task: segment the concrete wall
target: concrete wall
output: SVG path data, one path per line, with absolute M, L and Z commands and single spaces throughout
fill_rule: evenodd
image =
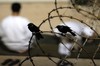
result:
M 47 18 L 48 18 L 48 14 L 51 10 L 55 9 L 55 6 L 53 1 L 51 2 L 45 2 L 41 1 L 43 2 L 39 1 L 41 2 L 21 2 L 22 5 L 21 16 L 23 16 L 29 19 L 29 20 L 37 25 L 38 25 L 44 20 Z M 89 21 L 91 21 L 91 20 L 85 17 L 80 14 L 75 10 L 69 9 L 63 9 L 59 10 L 60 14 L 70 16 L 74 16 L 76 18 L 83 20 L 88 24 L 90 24 Z M 10 3 L 6 2 L 2 2 L 1 4 L 0 2 L 0 20 L 1 22 L 3 18 L 11 14 L 11 10 L 10 9 L 11 3 L 9 2 Z M 54 27 L 61 22 L 59 19 L 60 18 L 55 18 L 51 19 L 52 23 L 53 28 Z M 50 27 L 48 21 L 45 22 L 47 23 L 44 23 L 41 27 L 42 30 L 50 30 Z M 60 2 L 58 3 L 58 7 L 61 6 L 59 7 L 63 6 L 61 7 L 72 5 L 68 2 L 66 2 L 62 1 L 64 2 Z M 71 19 L 65 18 L 62 19 L 65 21 L 67 21 Z M 54 11 L 52 14 L 53 17 L 53 15 L 57 15 L 56 11 L 55 13 Z M 86 8 L 85 9 L 90 10 L 92 9 L 88 7 L 84 7 Z M 99 26 L 97 23 L 95 26 Z M 96 29 L 100 30 L 97 28 L 96 28 Z M 100 33 L 99 30 L 98 33 Z
M 55 0 L 0 0 L 0 2 L 4 3 L 3 2 L 9 3 L 7 2 L 16 2 L 14 1 L 21 2 L 53 2 Z M 66 1 L 70 1 L 68 0 L 56 0 L 60 2 Z
M 29 20 L 37 25 L 38 25 L 44 20 L 47 18 L 48 18 L 48 14 L 51 10 L 55 8 L 54 3 L 52 2 L 41 2 L 43 3 L 39 2 L 35 2 L 29 3 L 25 2 L 27 3 L 22 3 L 21 17 L 22 16 L 23 16 L 29 19 Z M 11 10 L 10 9 L 11 3 L 0 3 L 0 21 L 5 17 L 11 14 Z M 63 6 L 67 4 L 65 2 L 61 2 L 60 1 L 59 6 Z M 60 20 L 57 19 L 52 20 L 56 22 L 53 23 L 53 25 L 58 24 L 56 23 Z M 49 27 L 47 22 L 45 23 L 46 27 L 45 29 L 47 29 L 48 31 Z M 56 15 L 56 12 L 54 12 L 53 15 Z

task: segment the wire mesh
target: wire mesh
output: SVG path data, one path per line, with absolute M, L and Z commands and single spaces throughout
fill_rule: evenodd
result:
M 57 0 L 54 1 L 55 8 L 51 10 L 48 14 L 48 17 L 41 22 L 41 24 L 37 27 L 41 28 L 41 26 L 45 23 L 49 23 L 49 28 L 50 26 L 51 31 L 42 31 L 42 29 L 40 33 L 49 33 L 53 34 L 57 37 L 56 35 L 57 33 L 53 31 L 53 27 L 55 27 L 51 24 L 53 24 L 52 20 L 55 18 L 58 18 L 60 21 L 61 22 L 66 25 L 64 21 L 65 21 L 64 18 L 66 19 L 67 18 L 71 20 L 75 20 L 80 22 L 88 26 L 95 32 L 98 37 L 94 38 L 86 38 L 86 39 L 81 46 L 77 41 L 77 40 L 72 39 L 70 40 L 74 41 L 75 44 L 74 44 L 71 49 L 68 49 L 66 46 L 66 50 L 67 48 L 71 53 L 74 46 L 76 44 L 81 48 L 77 54 L 75 63 L 73 64 L 78 63 L 78 59 L 79 59 L 82 52 L 83 50 L 84 52 L 92 62 L 93 64 L 93 66 L 97 66 L 94 60 L 100 48 L 100 43 L 95 47 L 97 48 L 93 50 L 95 50 L 93 54 L 92 53 L 92 58 L 90 55 L 91 53 L 88 52 L 90 51 L 87 51 L 84 47 L 86 43 L 89 39 L 95 40 L 100 39 L 99 37 L 99 33 L 100 34 L 98 29 L 100 24 L 99 22 L 100 20 L 99 16 L 100 10 L 100 6 L 98 4 L 98 0 L 93 0 L 95 1 L 89 0 L 87 0 L 86 4 L 85 1 L 86 0 L 70 0 L 71 6 L 57 6 L 59 5 Z M 33 66 L 36 66 L 34 62 L 34 58 L 33 60 L 30 52 L 30 47 L 31 41 L 34 35 L 34 33 L 32 33 L 32 37 L 30 38 L 28 52 L 28 57 L 25 58 L 19 65 L 19 66 L 23 66 L 22 65 L 25 61 L 30 60 L 30 62 L 31 62 Z M 45 56 L 54 63 L 58 66 L 62 66 L 60 65 L 58 65 L 57 62 L 54 61 L 49 54 L 44 51 L 44 50 L 40 45 L 40 44 L 36 38 L 36 42 L 39 48 L 44 55 Z M 83 15 L 82 16 L 86 19 L 84 20 L 83 20 L 79 18 L 78 18 L 75 16 L 71 15 L 67 15 L 67 11 L 66 13 L 67 10 L 73 10 L 77 12 L 77 14 Z M 62 60 L 61 62 L 65 61 L 66 60 L 67 62 L 67 55 L 65 56 L 63 57 L 65 58 L 57 57 Z M 60 10 L 64 10 L 63 14 L 62 12 L 61 14 Z M 56 15 L 52 15 L 52 13 L 54 13 L 55 11 Z M 62 44 L 64 45 L 63 41 Z M 66 37 L 68 37 L 67 35 Z M 73 66 L 72 64 L 71 66 Z M 84 2 L 81 2 L 82 1 Z

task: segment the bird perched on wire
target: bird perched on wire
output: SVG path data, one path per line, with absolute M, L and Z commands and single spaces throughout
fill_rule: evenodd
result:
M 39 27 L 38 27 L 32 23 L 30 23 L 28 24 L 28 28 L 32 33 L 33 31 L 35 35 L 38 40 L 39 40 L 44 37 L 40 34 L 40 30 Z
M 60 25 L 56 26 L 56 27 L 60 32 L 64 34 L 68 32 L 72 34 L 74 36 L 75 36 L 77 35 L 73 32 L 72 31 L 68 26 Z

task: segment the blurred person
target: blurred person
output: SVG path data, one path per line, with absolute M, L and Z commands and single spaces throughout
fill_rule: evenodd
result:
M 29 30 L 27 26 L 30 22 L 27 18 L 20 16 L 21 4 L 17 2 L 13 3 L 11 6 L 12 14 L 3 19 L 0 25 L 0 30 L 1 28 L 0 33 L 1 39 L 4 43 L 5 46 L 9 49 L 13 51 L 15 51 L 21 53 L 26 52 L 28 49 L 29 41 L 31 37 L 32 34 Z
M 91 28 L 86 25 L 79 22 L 72 21 L 68 21 L 67 23 L 66 21 L 64 25 L 64 23 L 60 24 L 57 26 L 56 27 L 55 29 L 54 27 L 54 32 L 57 34 L 55 35 L 61 39 L 61 43 L 60 41 L 58 51 L 60 55 L 65 56 L 70 56 L 71 54 L 72 47 L 75 42 L 73 41 L 77 41 L 78 45 L 77 43 L 76 46 L 73 48 L 76 50 L 80 49 L 79 48 L 78 44 L 80 44 L 82 45 L 83 40 L 82 42 L 83 37 L 86 38 L 90 38 L 94 37 L 95 33 Z M 65 27 L 66 26 L 68 27 Z

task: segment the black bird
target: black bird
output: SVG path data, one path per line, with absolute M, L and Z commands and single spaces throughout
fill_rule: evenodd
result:
M 62 25 L 59 25 L 55 27 L 61 32 L 64 33 L 70 32 L 73 36 L 75 36 L 77 35 L 73 32 L 72 31 L 70 28 L 70 27 Z
M 44 37 L 38 32 L 40 32 L 39 27 L 38 27 L 32 23 L 29 23 L 28 25 L 28 29 L 32 32 L 34 32 L 36 37 L 38 40 Z

